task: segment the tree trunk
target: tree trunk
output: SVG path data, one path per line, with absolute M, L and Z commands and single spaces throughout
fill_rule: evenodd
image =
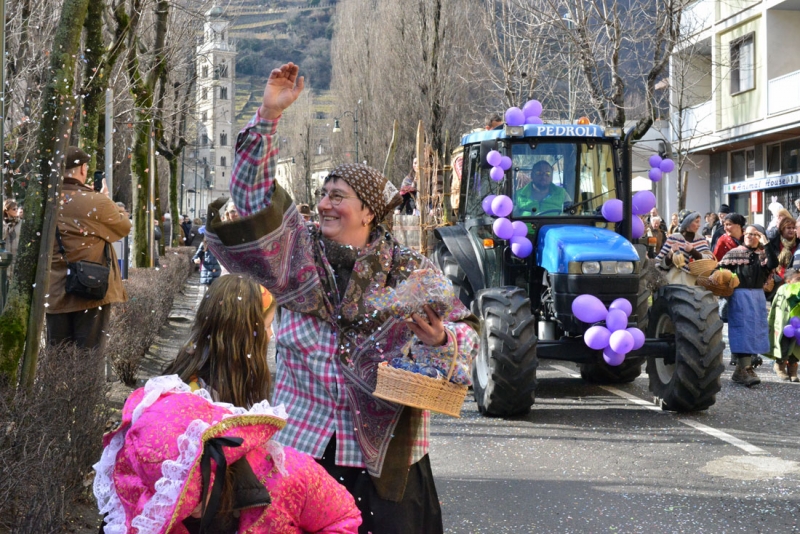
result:
M 168 160 L 170 180 L 169 193 L 169 201 L 171 217 L 171 234 L 166 242 L 175 247 L 180 246 L 179 239 L 180 232 L 177 229 L 180 223 L 178 203 L 178 164 L 179 162 L 177 156 Z
M 100 64 L 106 51 L 103 40 L 103 26 L 102 15 L 104 7 L 104 2 L 94 1 L 89 3 L 88 12 L 85 23 L 86 32 L 84 56 L 86 60 L 84 72 L 84 82 L 88 89 L 84 91 L 83 100 L 83 120 L 81 125 L 80 134 L 82 148 L 92 156 L 86 176 L 92 177 L 97 165 L 98 156 L 100 152 L 98 148 L 98 128 L 103 102 L 105 83 L 96 83 L 96 79 L 104 80 L 103 70 Z
M 41 331 L 45 309 L 45 297 L 49 288 L 49 271 L 53 248 L 58 201 L 61 190 L 61 169 L 75 100 L 72 90 L 76 57 L 89 0 L 65 0 L 52 48 L 48 82 L 42 95 L 43 111 L 38 138 L 39 158 L 38 176 L 30 182 L 25 202 L 26 223 L 22 225 L 20 242 L 27 245 L 19 247 L 18 257 L 7 305 L 0 318 L 0 372 L 13 384 L 15 380 L 19 358 L 24 354 L 20 384 L 26 387 L 32 386 L 36 370 Z
M 138 41 L 131 37 L 128 48 L 127 70 L 131 92 L 135 105 L 135 130 L 132 160 L 132 172 L 135 184 L 133 222 L 134 235 L 133 244 L 133 267 L 151 267 L 151 259 L 148 240 L 148 205 L 150 194 L 150 184 L 149 173 L 156 170 L 149 168 L 148 152 L 156 84 L 164 68 L 164 47 L 168 24 L 169 0 L 159 0 L 155 7 L 155 37 L 153 49 L 154 63 L 147 76 L 143 77 L 137 57 Z M 134 12 L 138 6 L 133 6 Z

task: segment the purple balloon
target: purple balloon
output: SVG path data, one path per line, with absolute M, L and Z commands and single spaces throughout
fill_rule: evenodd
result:
M 661 163 L 659 167 L 660 170 L 664 173 L 669 173 L 673 171 L 675 167 L 673 160 L 669 159 L 664 159 Z
M 528 227 L 524 222 L 520 221 L 515 221 L 512 223 L 513 229 L 513 237 L 527 237 L 528 233 Z
M 606 326 L 611 332 L 615 332 L 619 330 L 623 330 L 627 328 L 628 322 L 628 317 L 625 312 L 619 309 L 612 309 L 614 310 L 609 310 L 606 319 Z
M 531 254 L 533 246 L 530 240 L 526 237 L 512 236 L 510 240 L 511 240 L 511 249 L 513 254 L 520 258 L 525 258 Z
M 584 335 L 584 341 L 588 347 L 597 350 L 605 349 L 609 344 L 611 333 L 608 329 L 600 325 L 596 325 L 589 328 Z
M 505 175 L 504 170 L 499 166 L 493 166 L 490 171 L 490 178 L 497 182 L 502 181 Z
M 658 154 L 654 154 L 650 156 L 649 161 L 650 167 L 656 169 L 660 168 L 660 166 L 663 160 L 662 159 Z
M 651 181 L 655 182 L 659 182 L 662 178 L 662 173 L 660 169 L 656 168 L 652 168 L 648 173 L 648 176 Z
M 513 163 L 511 158 L 507 156 L 502 156 L 499 166 L 501 168 L 505 171 L 507 171 L 511 168 Z
M 624 362 L 625 354 L 621 354 L 614 351 L 608 346 L 603 352 L 603 358 L 608 365 L 617 366 Z
M 783 328 L 783 335 L 789 338 L 795 337 L 796 331 L 796 330 L 790 323 Z
M 539 125 L 544 123 L 541 117 L 530 116 L 532 117 L 526 117 L 526 123 L 528 124 L 535 125 Z
M 533 99 L 526 102 L 522 109 L 524 114 L 529 121 L 531 117 L 538 117 L 541 115 L 543 108 L 541 103 L 537 100 Z
M 800 317 L 795 316 L 790 319 L 790 324 L 796 329 L 800 328 Z
M 642 237 L 645 233 L 645 227 L 644 222 L 637 216 L 632 217 L 632 230 L 631 234 L 633 239 L 638 239 Z
M 508 126 L 521 126 L 525 124 L 525 114 L 520 108 L 516 107 L 511 107 L 506 110 L 505 115 L 505 121 Z
M 483 199 L 482 203 L 482 207 L 485 213 L 490 216 L 494 216 L 492 209 L 492 203 L 496 196 L 497 195 L 488 195 Z
M 513 234 L 513 228 L 510 220 L 502 217 L 493 222 L 493 230 L 496 236 L 502 239 L 506 240 L 511 238 Z
M 641 329 L 634 327 L 630 328 L 626 329 L 632 336 L 634 340 L 634 344 L 632 350 L 637 350 L 643 347 L 645 342 L 645 336 Z
M 595 323 L 606 319 L 608 311 L 602 301 L 593 295 L 583 294 L 575 298 L 572 304 L 572 311 L 575 317 L 579 320 L 586 323 Z
M 487 155 L 486 160 L 488 164 L 494 167 L 499 166 L 502 155 L 497 150 L 491 150 Z
M 626 354 L 633 348 L 635 341 L 631 333 L 626 330 L 619 330 L 612 333 L 609 340 L 609 345 L 615 353 Z
M 601 212 L 605 219 L 610 222 L 620 222 L 623 218 L 623 202 L 618 199 L 610 199 L 604 203 L 601 209 Z
M 643 215 L 648 213 L 656 206 L 656 196 L 650 191 L 639 191 L 632 196 L 632 210 L 634 215 Z
M 498 195 L 492 202 L 492 210 L 495 215 L 499 217 L 506 217 L 512 212 L 513 208 L 513 202 L 508 196 L 504 195 Z
M 622 298 L 618 298 L 613 301 L 609 306 L 609 310 L 616 309 L 620 309 L 626 314 L 626 318 L 630 316 L 632 312 L 632 306 L 629 300 Z

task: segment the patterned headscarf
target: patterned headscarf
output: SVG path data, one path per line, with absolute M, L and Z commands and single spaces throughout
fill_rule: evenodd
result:
M 361 200 L 372 210 L 376 218 L 375 222 L 379 223 L 402 202 L 402 198 L 397 189 L 382 173 L 366 165 L 360 164 L 340 164 L 329 175 L 328 179 L 341 179 L 348 183 L 353 189 Z

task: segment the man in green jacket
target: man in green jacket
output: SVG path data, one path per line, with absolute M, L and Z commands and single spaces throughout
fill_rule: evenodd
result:
M 545 214 L 554 215 L 560 215 L 564 210 L 565 203 L 571 203 L 572 199 L 564 188 L 553 184 L 553 168 L 547 161 L 541 160 L 534 165 L 530 173 L 530 182 L 525 185 L 517 192 L 514 204 L 514 216 L 533 216 Z M 518 188 L 526 177 L 520 170 L 517 177 Z

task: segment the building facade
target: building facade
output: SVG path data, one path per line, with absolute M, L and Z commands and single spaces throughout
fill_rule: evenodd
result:
M 223 9 L 215 5 L 206 14 L 202 37 L 198 39 L 195 63 L 197 79 L 195 97 L 196 140 L 189 154 L 191 161 L 185 163 L 184 182 L 187 190 L 193 190 L 187 197 L 187 212 L 194 217 L 205 217 L 207 205 L 216 198 L 229 196 L 230 175 L 233 163 L 233 152 L 235 141 L 234 121 L 235 87 L 235 68 L 236 48 L 230 39 L 230 20 L 225 17 Z
M 708 193 L 709 206 L 687 206 L 698 211 L 716 211 L 723 202 L 752 222 L 768 225 L 772 217 L 767 207 L 776 200 L 797 216 L 794 201 L 800 199 L 800 25 L 800 0 L 700 0 L 689 5 L 683 13 L 684 34 L 689 36 L 676 53 L 670 67 L 673 148 L 688 155 L 684 167 L 690 177 L 689 198 L 693 198 L 693 192 Z

